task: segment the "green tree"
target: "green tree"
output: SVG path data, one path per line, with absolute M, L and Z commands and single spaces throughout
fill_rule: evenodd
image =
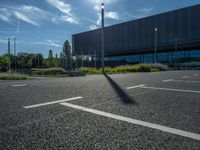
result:
M 64 43 L 63 48 L 63 61 L 64 65 L 63 63 L 64 68 L 69 68 L 70 67 L 71 55 L 71 48 L 70 44 L 68 40 L 67 39 Z
M 3 55 L 0 60 L 1 68 L 7 70 L 8 70 L 9 64 L 9 59 L 8 55 Z

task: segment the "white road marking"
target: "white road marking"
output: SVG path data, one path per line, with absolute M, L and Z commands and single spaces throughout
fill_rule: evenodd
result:
M 11 85 L 11 87 L 20 87 L 27 86 L 27 84 L 19 84 L 15 85 Z
M 187 90 L 179 89 L 163 88 L 155 87 L 149 87 L 145 86 L 143 87 L 139 87 L 141 88 L 148 89 L 161 90 L 169 91 L 182 92 L 196 93 L 199 93 L 200 95 L 200 91 Z
M 180 82 L 193 83 L 200 83 L 200 81 L 193 81 L 181 80 L 173 80 L 170 82 Z
M 182 77 L 183 79 L 188 78 L 188 76 L 184 76 Z
M 196 93 L 200 94 L 200 91 L 189 90 L 179 89 L 166 88 L 154 87 L 149 87 L 144 85 L 146 84 L 143 84 L 139 85 L 130 87 L 126 87 L 127 90 L 135 88 L 151 89 L 156 90 L 163 90 L 168 91 L 183 92 Z
M 197 74 L 192 75 L 196 77 L 199 75 Z
M 22 107 L 26 109 L 38 107 L 48 105 L 59 103 L 66 102 L 66 101 L 70 101 L 78 99 L 82 99 L 84 97 L 73 97 L 75 98 L 70 98 L 61 100 L 48 102 L 44 103 L 36 104 Z
M 166 79 L 168 80 L 163 80 L 163 82 L 169 82 L 173 80 L 174 79 Z
M 59 103 L 62 105 L 73 108 L 84 111 L 88 112 L 102 116 L 115 119 L 126 122 L 142 126 L 158 130 L 173 134 L 189 138 L 197 140 L 200 140 L 200 134 L 189 132 L 182 130 L 169 127 L 152 123 L 139 120 L 126 117 L 120 116 L 118 115 L 105 112 L 93 109 L 84 107 L 77 105 L 72 104 L 64 102 L 65 103 Z
M 200 77 L 196 76 L 183 76 L 182 78 L 184 79 L 189 78 L 196 79 L 200 79 Z
M 138 85 L 125 88 L 127 89 L 132 89 L 142 87 L 146 85 L 144 84 L 140 84 L 142 85 Z

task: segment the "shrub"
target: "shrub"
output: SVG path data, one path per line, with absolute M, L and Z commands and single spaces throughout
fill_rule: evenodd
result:
M 42 69 L 34 69 L 36 68 L 32 69 L 32 73 L 34 74 L 41 75 L 61 75 L 65 74 L 65 70 L 61 68 L 56 68 Z
M 157 68 L 153 68 L 152 67 L 151 72 L 156 72 L 161 71 Z
M 138 73 L 139 72 L 150 72 L 151 70 L 151 66 L 148 64 L 139 64 L 137 65 L 136 65 Z
M 102 73 L 102 70 L 101 69 L 91 68 L 80 68 L 78 71 L 85 73 L 88 73 L 91 74 L 89 73 L 96 74 Z
M 160 64 L 136 64 L 138 65 L 134 65 L 120 66 L 112 68 L 110 67 L 105 67 L 104 71 L 108 73 L 118 73 L 135 72 L 144 72 L 159 71 L 163 71 L 167 70 L 167 66 Z M 95 73 L 96 74 L 102 73 L 102 70 L 101 69 L 91 68 L 81 68 L 79 69 L 78 70 L 78 71 L 86 73 L 91 74 Z
M 19 75 L 14 75 L 10 74 L 12 75 L 6 74 L 8 75 L 0 75 L 0 80 L 23 80 L 27 79 L 27 76 L 21 75 L 23 76 Z
M 165 71 L 169 70 L 168 66 L 163 64 L 157 63 L 153 64 L 151 64 L 151 68 L 154 69 L 158 69 L 160 71 Z

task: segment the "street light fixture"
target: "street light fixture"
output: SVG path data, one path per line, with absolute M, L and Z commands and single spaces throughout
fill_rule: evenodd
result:
M 102 22 L 101 35 L 101 41 L 102 55 L 101 64 L 102 62 L 102 72 L 104 72 L 104 3 L 102 3 L 101 6 L 101 14 Z
M 157 63 L 157 33 L 158 29 L 156 27 L 155 29 L 155 46 L 154 59 L 154 63 Z

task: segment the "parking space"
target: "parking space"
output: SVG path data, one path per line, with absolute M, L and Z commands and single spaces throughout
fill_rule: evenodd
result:
M 51 79 L 29 80 L 22 83 L 8 82 L 1 89 L 0 102 L 1 100 L 1 111 L 0 134 L 6 138 L 0 138 L 1 145 L 0 149 L 58 149 L 56 148 L 65 149 L 124 149 L 198 149 L 200 146 L 200 128 L 199 124 L 200 120 L 200 84 L 199 71 L 173 71 L 171 72 L 144 73 L 113 75 L 97 75 L 84 77 L 70 78 Z

